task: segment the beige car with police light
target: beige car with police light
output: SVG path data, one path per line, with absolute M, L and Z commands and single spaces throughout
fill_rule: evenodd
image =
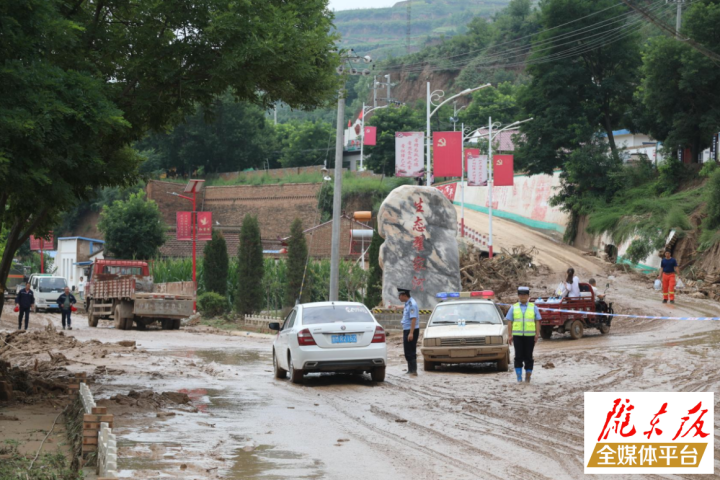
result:
M 498 371 L 508 371 L 509 363 L 509 352 L 507 328 L 497 307 L 492 301 L 484 299 L 459 298 L 436 305 L 425 329 L 421 352 L 424 358 L 424 370 L 433 371 L 439 364 L 450 364 L 496 362 Z

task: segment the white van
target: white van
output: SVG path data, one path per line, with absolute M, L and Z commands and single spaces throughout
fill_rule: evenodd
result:
M 64 289 L 67 285 L 67 280 L 63 277 L 50 274 L 32 274 L 28 280 L 34 293 L 35 303 L 35 311 L 51 309 L 59 309 L 57 302 L 58 297 L 63 293 Z M 26 287 L 23 283 L 17 286 L 18 292 Z

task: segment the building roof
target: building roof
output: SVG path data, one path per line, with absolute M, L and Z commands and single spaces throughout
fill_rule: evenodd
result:
M 58 241 L 63 240 L 83 240 L 92 242 L 97 243 L 103 243 L 104 245 L 105 241 L 104 240 L 96 239 L 85 237 L 75 236 L 77 237 L 61 237 L 57 239 Z

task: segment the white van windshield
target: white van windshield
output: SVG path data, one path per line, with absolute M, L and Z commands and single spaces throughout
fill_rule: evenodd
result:
M 430 327 L 435 326 L 453 324 L 457 324 L 458 320 L 463 320 L 467 324 L 473 323 L 488 324 L 503 324 L 502 320 L 495 305 L 484 303 L 458 303 L 448 302 L 436 306 L 430 321 Z
M 50 292 L 54 290 L 63 290 L 67 285 L 65 279 L 61 277 L 39 277 L 39 288 L 40 292 Z

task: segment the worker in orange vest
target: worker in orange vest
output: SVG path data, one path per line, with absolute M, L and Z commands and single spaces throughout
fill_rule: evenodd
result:
M 664 253 L 664 257 L 661 261 L 661 271 L 658 278 L 662 279 L 663 303 L 668 303 L 668 299 L 671 304 L 674 304 L 675 295 L 676 277 L 678 266 L 676 259 L 672 258 L 670 250 L 666 250 Z

